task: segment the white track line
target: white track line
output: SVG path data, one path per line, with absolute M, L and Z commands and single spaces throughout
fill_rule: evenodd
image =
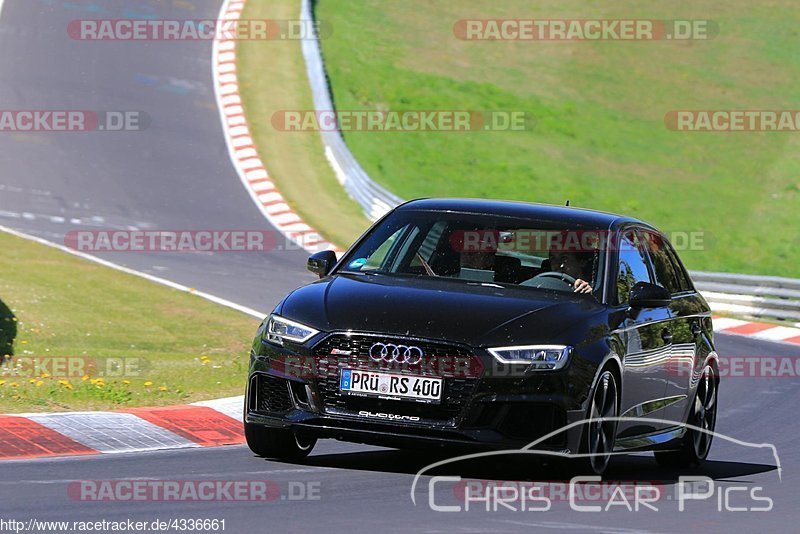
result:
M 0 231 L 62 251 L 81 258 L 127 274 L 135 276 L 184 292 L 192 294 L 215 303 L 238 311 L 262 320 L 267 314 L 208 293 L 202 292 L 181 284 L 132 269 L 111 262 L 46 240 L 38 237 L 23 233 L 13 229 L 0 225 Z

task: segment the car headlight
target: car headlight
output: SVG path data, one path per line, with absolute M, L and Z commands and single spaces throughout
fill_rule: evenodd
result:
M 319 331 L 297 322 L 275 315 L 271 315 L 268 320 L 266 330 L 266 340 L 279 345 L 283 345 L 284 341 L 290 341 L 296 343 L 303 343 L 318 333 Z
M 487 350 L 501 363 L 506 364 L 513 364 L 528 365 L 530 370 L 557 370 L 565 367 L 568 362 L 573 347 L 560 345 L 533 345 L 531 346 L 516 346 L 493 348 Z

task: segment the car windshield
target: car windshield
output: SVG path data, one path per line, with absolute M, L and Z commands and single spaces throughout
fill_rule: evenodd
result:
M 592 288 L 590 292 L 600 295 L 603 263 L 602 230 L 573 225 L 563 221 L 524 219 L 486 215 L 410 210 L 399 210 L 388 217 L 368 234 L 344 259 L 339 272 L 429 277 L 475 283 L 506 285 L 571 292 L 584 281 Z

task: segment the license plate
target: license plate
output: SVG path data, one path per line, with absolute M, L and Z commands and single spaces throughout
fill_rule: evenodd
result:
M 365 396 L 377 396 L 383 398 L 407 399 L 422 402 L 439 403 L 442 397 L 443 382 L 441 378 L 410 376 L 378 372 L 343 369 L 340 378 L 340 391 L 344 393 Z

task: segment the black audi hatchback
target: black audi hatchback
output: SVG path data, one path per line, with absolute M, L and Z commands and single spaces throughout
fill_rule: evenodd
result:
M 253 344 L 245 404 L 245 432 L 248 445 L 258 455 L 298 461 L 310 452 L 319 437 L 398 447 L 474 446 L 506 449 L 527 446 L 583 457 L 595 473 L 604 471 L 613 452 L 653 450 L 659 462 L 671 465 L 695 465 L 707 457 L 715 424 L 719 378 L 710 312 L 665 235 L 637 219 L 589 210 L 513 202 L 459 199 L 426 199 L 407 202 L 385 215 L 339 259 L 330 250 L 312 255 L 307 267 L 321 279 L 286 295 L 260 327 Z

